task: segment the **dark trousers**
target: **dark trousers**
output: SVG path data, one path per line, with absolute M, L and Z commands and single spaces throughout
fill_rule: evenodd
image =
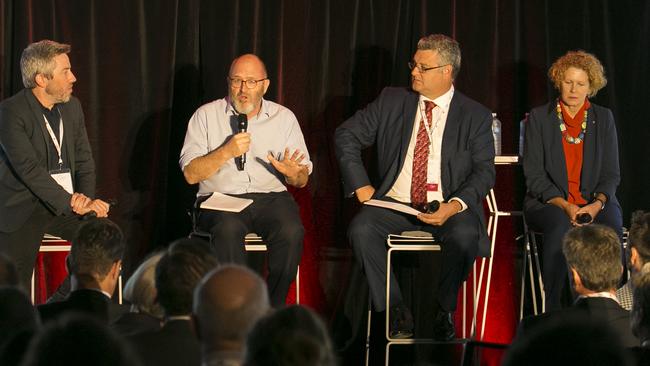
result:
M 76 232 L 83 221 L 77 215 L 61 216 L 55 216 L 43 206 L 38 205 L 24 224 L 18 230 L 11 232 L 0 232 L 0 251 L 13 260 L 17 267 L 20 281 L 22 286 L 28 290 L 30 287 L 32 274 L 35 262 L 42 240 L 44 233 L 48 233 L 70 241 L 74 239 Z
M 551 204 L 545 204 L 542 208 L 528 210 L 524 212 L 527 223 L 530 228 L 543 234 L 543 242 L 541 246 L 542 266 L 542 277 L 544 285 L 546 311 L 562 308 L 561 298 L 568 280 L 568 268 L 562 250 L 562 241 L 564 236 L 572 227 L 568 217 L 564 211 L 558 207 Z M 622 238 L 622 216 L 620 207 L 615 203 L 605 205 L 604 209 L 594 218 L 594 223 L 600 224 L 610 227 Z M 624 257 L 621 242 L 621 256 Z
M 211 242 L 221 263 L 229 263 L 246 264 L 246 253 L 244 243 L 244 238 L 246 234 L 254 232 L 262 237 L 268 249 L 268 274 L 267 283 L 272 306 L 279 307 L 284 305 L 289 287 L 295 278 L 298 265 L 301 259 L 304 230 L 301 221 L 298 207 L 289 192 L 272 192 L 270 193 L 255 193 L 236 195 L 237 197 L 253 199 L 253 203 L 239 213 L 211 210 L 201 210 L 198 219 L 199 229 L 211 232 Z
M 389 234 L 398 234 L 404 231 L 420 230 L 430 232 L 440 240 L 442 248 L 442 256 L 439 282 L 431 288 L 423 288 L 422 291 L 436 291 L 436 296 L 438 303 L 442 310 L 451 312 L 456 309 L 458 290 L 470 272 L 478 250 L 478 234 L 475 229 L 479 226 L 478 219 L 470 210 L 466 210 L 449 218 L 444 225 L 437 227 L 425 224 L 413 216 L 386 209 L 369 206 L 364 206 L 351 222 L 348 233 L 348 237 L 358 260 L 361 264 L 368 280 L 372 301 L 376 311 L 384 311 L 386 302 L 385 295 L 387 250 L 386 239 Z M 392 272 L 390 278 L 391 284 L 390 303 L 391 307 L 402 302 L 401 291 Z

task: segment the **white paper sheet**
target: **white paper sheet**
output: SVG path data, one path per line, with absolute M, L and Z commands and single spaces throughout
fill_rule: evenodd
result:
M 252 199 L 247 199 L 234 197 L 220 193 L 214 192 L 211 197 L 204 201 L 200 204 L 200 208 L 205 209 L 218 210 L 222 211 L 235 212 L 241 212 L 245 208 L 250 205 L 253 201 Z
M 415 209 L 408 205 L 400 203 L 395 202 L 391 202 L 373 199 L 370 200 L 366 201 L 365 200 L 364 204 L 393 210 L 397 211 L 416 216 L 422 212 Z

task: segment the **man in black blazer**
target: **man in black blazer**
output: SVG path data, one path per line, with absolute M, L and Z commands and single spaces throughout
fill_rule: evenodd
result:
M 374 198 L 411 204 L 422 212 L 426 203 L 436 200 L 441 202 L 438 211 L 431 213 L 419 213 L 417 217 L 377 207 L 364 206 L 350 224 L 348 235 L 356 255 L 363 267 L 369 282 L 374 308 L 379 311 L 385 310 L 386 249 L 385 242 L 388 234 L 412 230 L 424 230 L 432 233 L 443 243 L 441 279 L 435 288 L 439 308 L 434 325 L 434 336 L 440 340 L 450 340 L 455 336 L 451 313 L 455 310 L 458 289 L 469 273 L 476 255 L 490 255 L 482 202 L 495 181 L 493 138 L 491 132 L 491 114 L 489 110 L 454 89 L 453 82 L 460 69 L 460 47 L 456 41 L 444 35 L 432 35 L 421 38 L 412 62 L 408 64 L 411 69 L 412 90 L 397 88 L 385 88 L 376 100 L 342 124 L 336 131 L 336 150 L 346 195 L 355 194 L 361 203 Z M 391 277 L 390 307 L 392 336 L 405 338 L 412 335 L 412 317 L 403 304 L 400 289 Z M 361 150 L 376 144 L 379 181 L 371 182 L 361 157 Z
M 126 308 L 112 302 L 111 298 L 117 285 L 121 269 L 122 259 L 125 249 L 125 244 L 122 232 L 116 224 L 105 218 L 99 218 L 88 221 L 80 227 L 78 234 L 74 240 L 68 260 L 68 268 L 71 275 L 71 291 L 65 300 L 39 305 L 37 308 L 44 323 L 58 318 L 62 315 L 72 312 L 78 312 L 90 315 L 107 324 L 114 322 L 125 312 Z
M 79 100 L 71 96 L 73 83 L 77 80 L 71 70 L 68 55 L 71 46 L 46 40 L 29 45 L 23 52 L 21 59 L 21 69 L 24 89 L 0 104 L 0 250 L 15 261 L 22 285 L 26 286 L 29 282 L 41 239 L 45 232 L 71 240 L 79 224 L 79 216 L 92 211 L 101 217 L 106 216 L 109 208 L 105 202 L 92 198 L 95 194 L 95 167 L 85 128 L 83 114 Z
M 592 224 L 587 226 L 581 226 L 571 229 L 564 238 L 562 248 L 569 269 L 571 282 L 574 290 L 579 296 L 573 306 L 564 309 L 552 311 L 536 316 L 523 319 L 519 326 L 517 334 L 517 339 L 524 337 L 532 331 L 549 322 L 560 322 L 578 317 L 587 317 L 600 323 L 608 325 L 617 335 L 625 347 L 639 346 L 641 342 L 632 334 L 630 319 L 630 312 L 622 308 L 616 296 L 616 287 L 623 269 L 620 259 L 620 243 L 618 235 L 609 227 L 597 224 Z

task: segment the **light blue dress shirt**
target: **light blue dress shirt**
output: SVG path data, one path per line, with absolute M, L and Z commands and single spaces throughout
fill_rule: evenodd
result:
M 297 148 L 306 156 L 301 163 L 307 165 L 310 175 L 313 167 L 299 124 L 295 116 L 289 109 L 278 104 L 263 99 L 261 109 L 256 117 L 249 119 L 247 131 L 251 134 L 250 150 L 246 153 L 246 163 L 243 171 L 238 170 L 234 159 L 227 160 L 213 175 L 199 183 L 198 196 L 216 192 L 227 194 L 261 193 L 286 191 L 283 175 L 275 170 L 266 157 L 270 153 L 281 161 L 285 148 L 289 148 L 291 155 Z M 202 105 L 194 114 L 189 122 L 183 147 L 181 151 L 179 164 L 182 170 L 194 159 L 205 155 L 223 145 L 231 135 L 237 132 L 236 113 L 228 97 Z

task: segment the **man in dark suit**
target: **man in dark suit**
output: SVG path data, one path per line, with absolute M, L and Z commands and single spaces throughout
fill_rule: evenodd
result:
M 154 365 L 158 366 L 171 365 L 201 365 L 201 346 L 193 329 L 191 318 L 194 290 L 204 276 L 218 265 L 217 259 L 207 243 L 198 239 L 180 239 L 169 246 L 157 265 L 155 278 L 158 301 L 164 310 L 165 314 L 165 322 L 161 329 L 156 331 L 140 333 L 128 338 L 134 350 L 138 354 L 143 365 Z
M 72 72 L 68 55 L 71 46 L 46 40 L 29 45 L 23 52 L 20 65 L 25 89 L 0 104 L 0 250 L 15 261 L 23 287 L 28 284 L 41 240 L 45 232 L 71 240 L 79 224 L 79 216 L 92 211 L 101 217 L 106 216 L 109 208 L 108 203 L 93 198 L 95 194 L 95 167 L 85 128 L 83 114 L 79 100 L 71 96 L 72 86 L 76 79 Z
M 75 312 L 82 312 L 95 317 L 107 324 L 114 322 L 126 309 L 110 301 L 118 282 L 125 246 L 123 235 L 119 227 L 109 219 L 103 218 L 97 218 L 89 221 L 81 226 L 71 248 L 70 254 L 68 258 L 68 269 L 71 274 L 71 292 L 65 300 L 39 305 L 38 310 L 44 323 L 59 317 L 64 313 Z
M 586 316 L 603 324 L 607 324 L 617 335 L 625 347 L 639 346 L 640 342 L 632 333 L 629 312 L 621 307 L 616 296 L 616 287 L 623 269 L 620 259 L 620 239 L 613 229 L 597 224 L 572 228 L 564 237 L 562 249 L 568 265 L 573 289 L 579 296 L 573 306 L 560 310 L 551 311 L 538 316 L 526 318 L 520 323 L 517 338 L 521 338 L 542 325 L 549 322 L 560 322 L 582 316 Z
M 420 213 L 416 217 L 377 207 L 364 206 L 350 224 L 348 235 L 356 255 L 363 267 L 367 276 L 375 309 L 379 311 L 385 310 L 386 251 L 385 242 L 388 234 L 411 230 L 424 230 L 432 233 L 443 243 L 441 278 L 436 288 L 439 310 L 434 321 L 434 336 L 440 340 L 450 340 L 455 336 L 451 313 L 455 310 L 458 289 L 468 274 L 477 254 L 489 255 L 489 247 L 482 202 L 495 180 L 493 138 L 491 132 L 491 115 L 489 110 L 454 89 L 453 82 L 460 69 L 460 47 L 456 41 L 444 35 L 430 35 L 420 39 L 415 55 L 410 63 L 412 91 L 399 88 L 385 88 L 377 99 L 340 126 L 336 132 L 336 149 L 346 195 L 355 194 L 361 203 L 373 198 L 406 203 L 424 212 L 427 202 L 440 201 L 439 209 L 432 213 Z M 412 335 L 413 322 L 409 310 L 403 306 L 400 288 L 391 276 L 390 312 L 392 336 L 405 338 Z M 361 150 L 376 144 L 379 181 L 371 182 L 362 161 Z

